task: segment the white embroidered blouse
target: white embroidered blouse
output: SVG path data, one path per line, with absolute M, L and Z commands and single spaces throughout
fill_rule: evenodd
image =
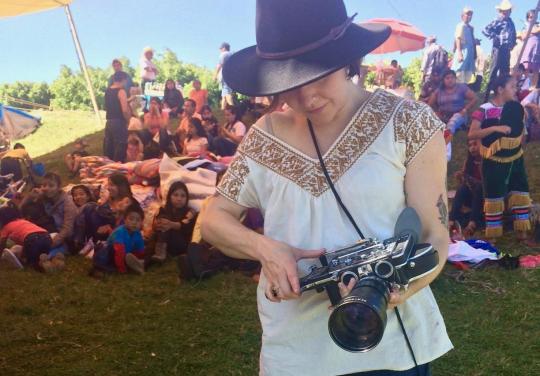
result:
M 407 166 L 431 138 L 444 127 L 429 107 L 422 103 L 402 99 L 379 89 L 367 99 L 335 142 L 323 157 L 331 178 L 344 203 L 366 236 L 384 239 L 392 236 L 396 219 L 405 206 L 404 181 Z M 218 186 L 218 193 L 243 206 L 259 208 L 264 213 L 264 235 L 302 249 L 334 248 L 350 244 L 358 240 L 355 230 L 340 209 L 326 182 L 318 161 L 309 157 L 258 127 L 252 127 L 240 146 L 234 160 Z M 343 350 L 334 344 L 328 333 L 329 301 L 325 293 L 306 292 L 297 300 L 272 303 L 264 295 L 265 278 L 262 274 L 257 291 L 258 310 L 263 331 L 260 364 L 260 375 L 296 375 L 330 376 L 378 369 L 405 370 L 415 366 L 393 311 L 388 311 L 388 320 L 383 338 L 377 347 L 367 353 L 353 353 Z M 430 288 L 425 287 L 400 306 L 400 311 L 418 363 L 423 364 L 438 358 L 452 348 L 442 317 Z M 300 276 L 305 275 L 317 260 L 301 260 L 298 264 Z

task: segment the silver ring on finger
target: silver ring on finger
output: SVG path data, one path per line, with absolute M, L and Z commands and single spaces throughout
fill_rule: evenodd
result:
M 271 292 L 274 297 L 277 297 L 279 293 L 279 287 L 274 286 L 274 287 L 271 288 Z

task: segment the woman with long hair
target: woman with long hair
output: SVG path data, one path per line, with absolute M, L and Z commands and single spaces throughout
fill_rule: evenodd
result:
M 176 118 L 182 111 L 184 100 L 182 93 L 177 89 L 174 80 L 168 79 L 165 84 L 165 88 L 164 92 L 163 103 L 164 107 L 170 110 L 170 118 Z
M 480 140 L 481 144 L 483 185 L 485 198 L 484 211 L 486 226 L 485 235 L 492 242 L 503 235 L 503 217 L 506 198 L 508 207 L 512 211 L 514 229 L 519 240 L 529 246 L 535 246 L 534 242 L 530 241 L 527 234 L 531 227 L 529 213 L 531 203 L 527 176 L 524 164 L 522 143 L 524 135 L 524 110 L 520 103 L 516 101 L 516 80 L 510 76 L 500 76 L 492 84 L 494 95 L 490 102 L 484 103 L 474 112 L 468 139 Z
M 224 112 L 225 124 L 218 127 L 218 137 L 214 138 L 213 143 L 213 149 L 217 155 L 224 156 L 231 156 L 235 153 L 238 146 L 243 139 L 246 133 L 246 127 L 242 122 L 239 108 L 234 106 L 226 106 Z

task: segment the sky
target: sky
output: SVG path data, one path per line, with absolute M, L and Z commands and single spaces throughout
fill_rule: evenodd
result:
M 162 0 L 158 1 L 138 0 L 74 0 L 71 9 L 88 65 L 102 67 L 108 66 L 114 57 L 127 56 L 133 66 L 137 65 L 142 49 L 146 46 L 152 46 L 159 55 L 166 47 L 175 52 L 180 60 L 212 68 L 216 65 L 221 42 L 226 41 L 230 43 L 233 51 L 255 44 L 255 0 Z M 39 81 L 52 82 L 58 74 L 62 64 L 78 70 L 79 66 L 64 9 L 58 9 L 16 17 L 0 19 L 0 83 L 19 81 Z M 358 13 L 355 22 L 376 18 L 396 18 L 413 24 L 426 35 L 437 35 L 440 44 L 449 49 L 452 45 L 454 29 L 460 18 L 461 9 L 467 5 L 475 10 L 472 22 L 477 38 L 481 38 L 484 51 L 489 51 L 490 43 L 481 33 L 481 29 L 496 17 L 495 6 L 499 1 L 481 0 L 344 0 L 349 14 Z M 522 28 L 526 11 L 536 5 L 536 0 L 513 0 L 514 8 L 512 17 L 518 29 Z M 419 56 L 422 52 L 410 52 L 400 55 L 370 55 L 365 59 L 369 62 L 397 58 L 402 66 L 406 66 L 412 58 Z

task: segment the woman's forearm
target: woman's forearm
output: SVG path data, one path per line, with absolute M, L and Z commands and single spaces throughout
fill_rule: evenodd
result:
M 201 231 L 203 239 L 210 243 L 227 255 L 234 258 L 258 260 L 259 257 L 257 244 L 265 237 L 249 229 L 241 224 L 238 218 L 222 209 L 210 204 L 203 214 L 203 218 L 201 226 Z
M 432 236 L 427 238 L 426 241 L 431 244 L 438 252 L 439 259 L 439 263 L 436 269 L 431 273 L 411 283 L 405 293 L 405 297 L 408 298 L 412 296 L 419 291 L 433 282 L 443 269 L 447 259 L 448 255 L 448 238 L 445 233 L 442 233 L 438 236 Z

